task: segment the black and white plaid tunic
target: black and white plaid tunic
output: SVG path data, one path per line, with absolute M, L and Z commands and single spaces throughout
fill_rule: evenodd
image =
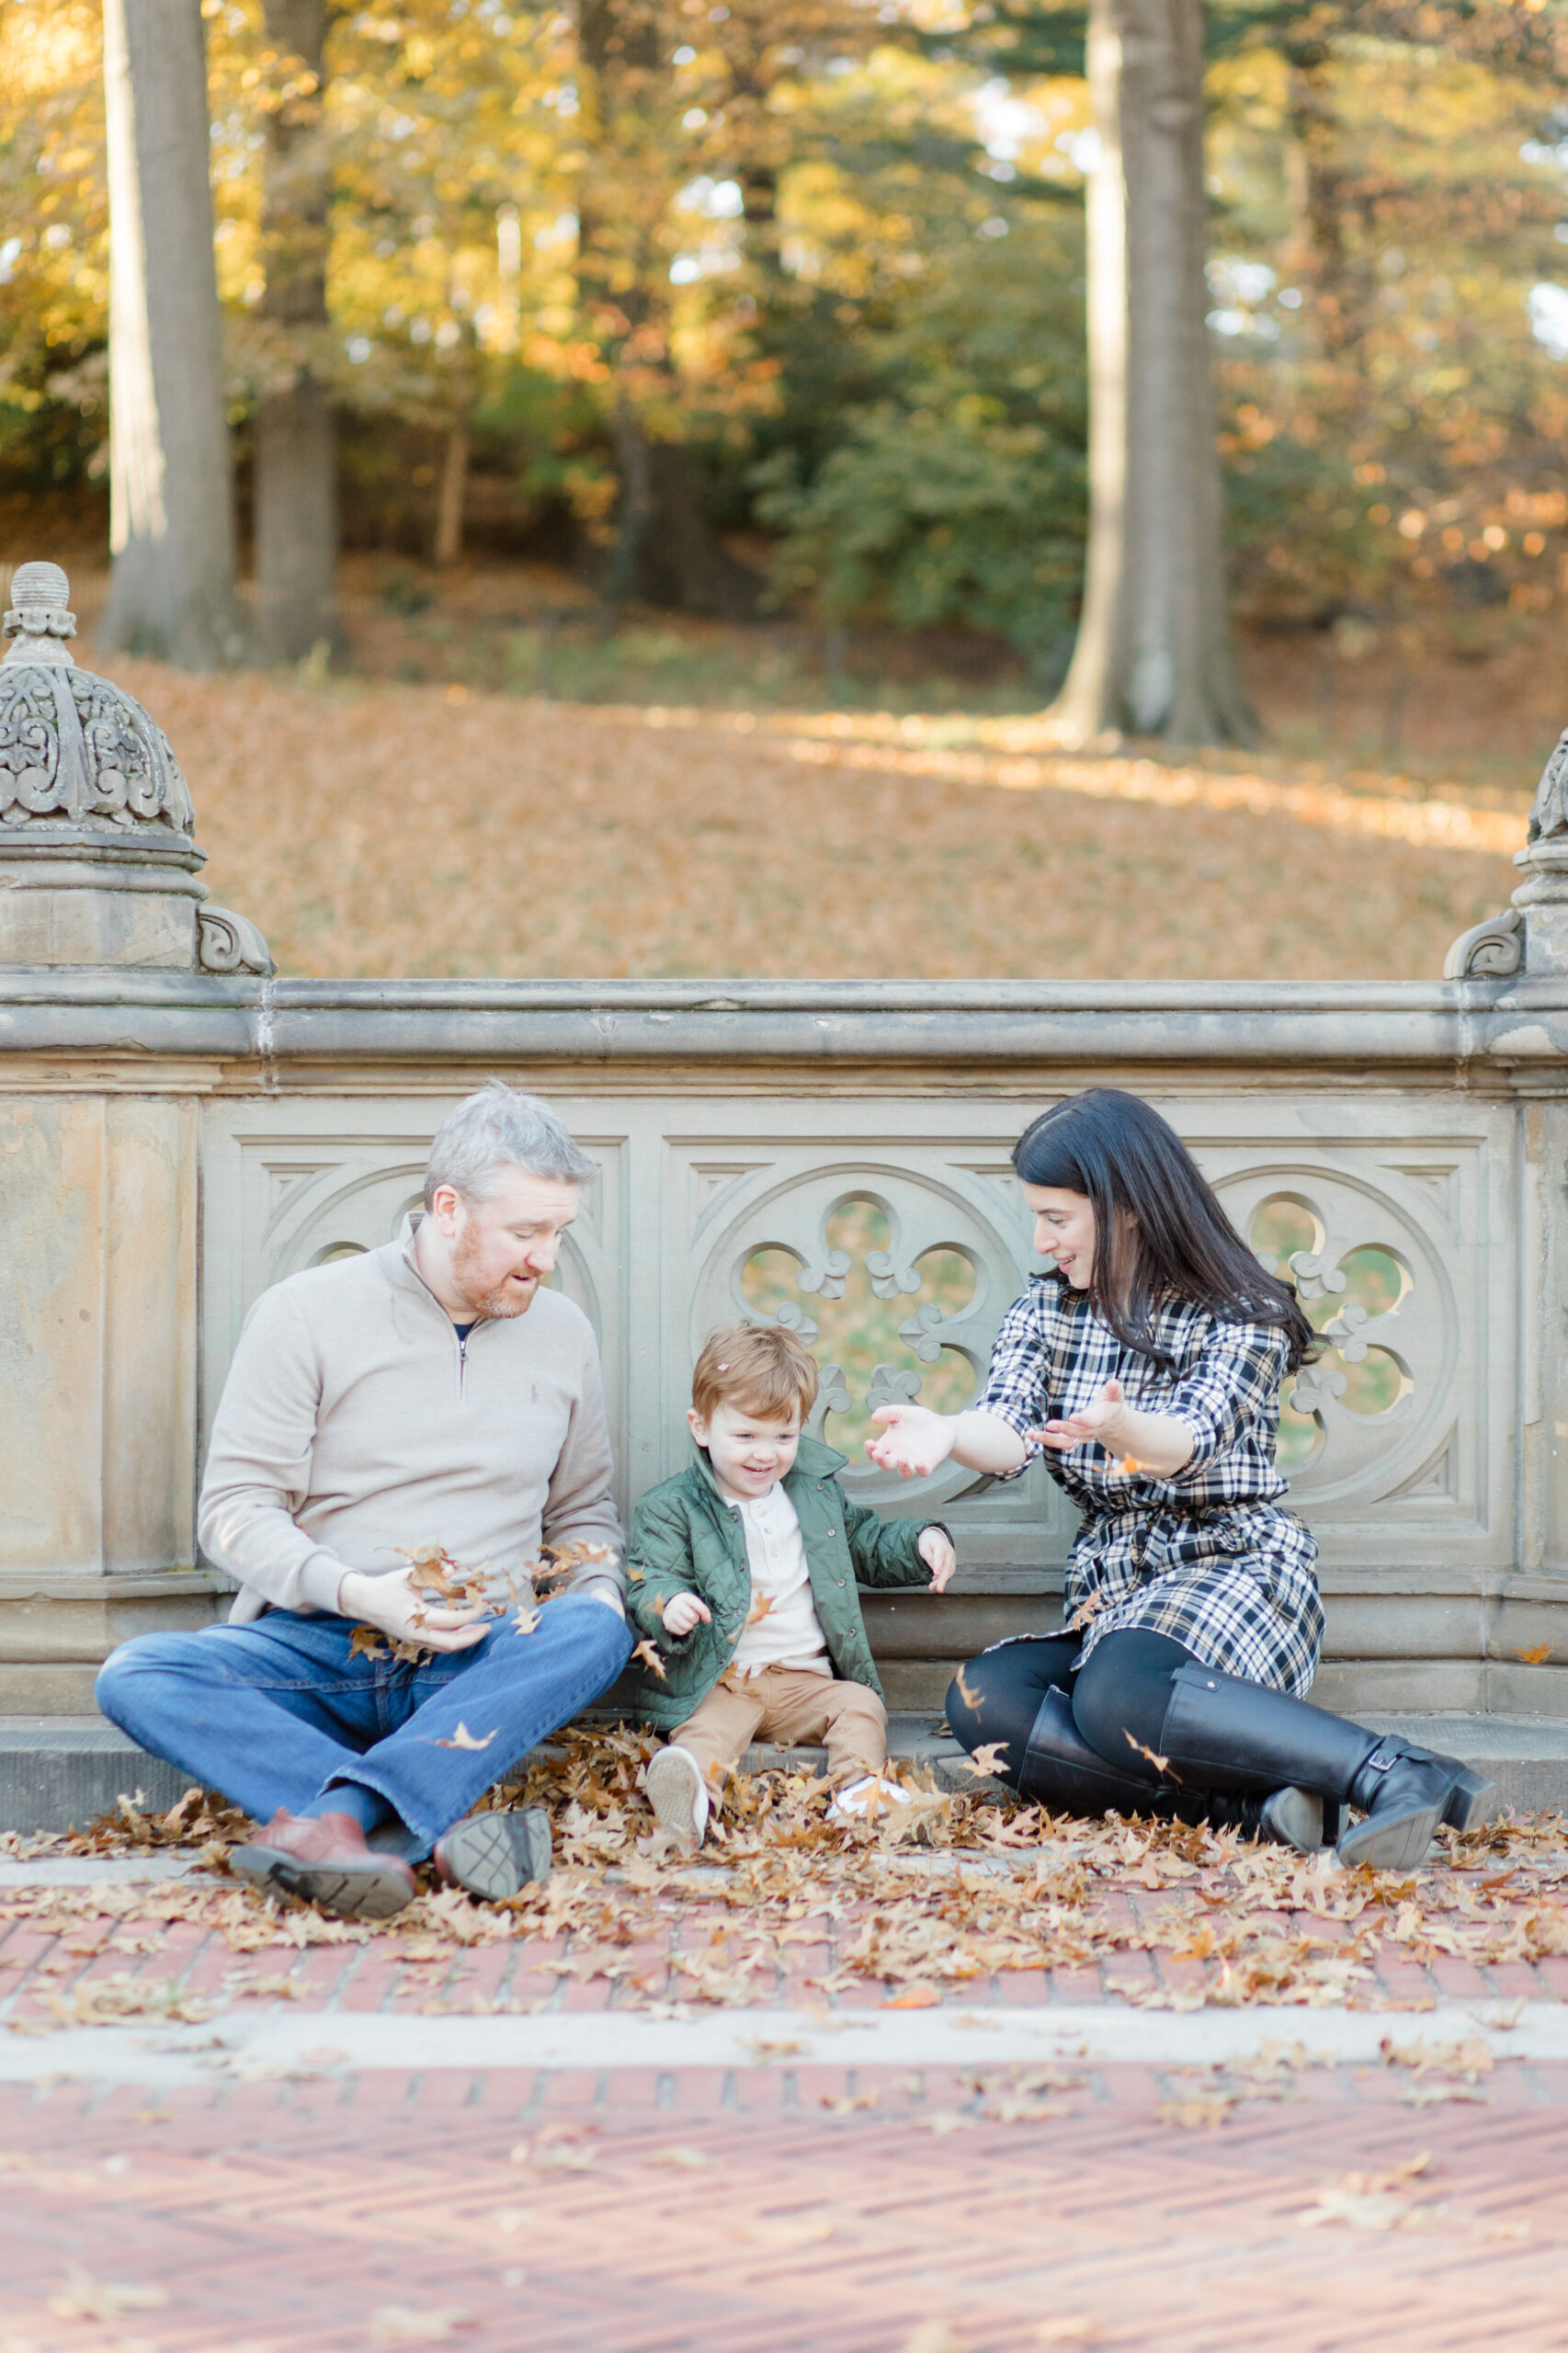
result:
M 1152 1331 L 1176 1368 L 1168 1373 L 1121 1344 L 1083 1293 L 1052 1271 L 1037 1277 L 1004 1318 L 992 1356 L 987 1384 L 973 1409 L 995 1414 L 1024 1437 L 1087 1405 L 1112 1376 L 1139 1410 L 1176 1415 L 1195 1432 L 1194 1452 L 1180 1472 L 1164 1480 L 1121 1470 L 1097 1442 L 1063 1452 L 1043 1449 L 1048 1470 L 1085 1518 L 1067 1563 L 1064 1620 L 1085 1634 L 1079 1664 L 1108 1632 L 1138 1627 L 1171 1637 L 1208 1666 L 1301 1696 L 1313 1683 L 1324 1622 L 1314 1570 L 1317 1543 L 1301 1520 L 1276 1506 L 1288 1487 L 1274 1461 L 1279 1391 L 1289 1351 L 1281 1330 L 1252 1323 L 1228 1323 L 1191 1302 L 1172 1298 L 1153 1313 Z

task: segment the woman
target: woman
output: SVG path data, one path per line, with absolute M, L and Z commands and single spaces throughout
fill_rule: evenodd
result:
M 1036 1446 L 1083 1519 L 1066 1567 L 1066 1633 L 1007 1640 L 967 1665 L 949 1690 L 948 1719 L 968 1750 L 995 1749 L 998 1771 L 1028 1799 L 1074 1812 L 1152 1811 L 1241 1827 L 1310 1853 L 1336 1833 L 1340 1801 L 1367 1817 L 1336 1841 L 1341 1862 L 1407 1870 L 1421 1859 L 1439 1822 L 1469 1830 L 1495 1811 L 1494 1790 L 1458 1761 L 1366 1730 L 1303 1701 L 1317 1669 L 1323 1628 L 1312 1536 L 1278 1503 L 1287 1487 L 1275 1461 L 1278 1388 L 1318 1345 L 1290 1288 L 1261 1269 L 1173 1129 L 1144 1101 L 1118 1090 L 1094 1089 L 1054 1107 L 1028 1128 L 1012 1156 L 1036 1222 L 1036 1251 L 1055 1260 L 1004 1317 L 983 1398 L 953 1417 L 911 1404 L 881 1408 L 868 1457 L 904 1476 L 927 1475 L 947 1459 L 1002 1480 L 1019 1475 Z

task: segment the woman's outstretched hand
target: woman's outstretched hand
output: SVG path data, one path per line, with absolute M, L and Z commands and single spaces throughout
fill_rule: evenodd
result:
M 1049 1421 L 1039 1430 L 1029 1434 L 1028 1442 L 1061 1452 L 1096 1441 L 1114 1458 L 1114 1471 L 1122 1475 L 1142 1474 L 1159 1480 L 1174 1477 L 1191 1461 L 1198 1438 L 1193 1428 L 1177 1415 L 1142 1411 L 1126 1403 L 1119 1380 L 1108 1379 L 1093 1400 L 1070 1416 Z
M 881 1434 L 864 1443 L 867 1458 L 882 1469 L 906 1478 L 930 1475 L 950 1456 L 956 1429 L 952 1420 L 920 1405 L 908 1404 L 879 1407 L 871 1416 Z
M 1129 1419 L 1120 1381 L 1114 1378 L 1108 1380 L 1093 1401 L 1068 1417 L 1049 1420 L 1032 1438 L 1053 1450 L 1065 1451 L 1091 1442 L 1098 1442 L 1113 1454 L 1126 1454 L 1125 1424 Z

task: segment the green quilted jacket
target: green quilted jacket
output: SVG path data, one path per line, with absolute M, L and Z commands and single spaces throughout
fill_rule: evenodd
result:
M 705 1450 L 695 1449 L 692 1465 L 643 1495 L 632 1515 L 626 1556 L 629 1614 L 640 1636 L 649 1637 L 666 1665 L 665 1680 L 634 1659 L 635 1704 L 642 1719 L 665 1731 L 684 1722 L 710 1693 L 729 1665 L 751 1607 L 751 1583 L 741 1513 L 721 1494 Z M 800 1519 L 814 1604 L 836 1677 L 862 1683 L 882 1696 L 861 1613 L 857 1586 L 906 1586 L 928 1584 L 930 1572 L 916 1552 L 919 1536 L 933 1522 L 884 1518 L 847 1498 L 836 1476 L 847 1459 L 823 1444 L 802 1438 L 796 1463 L 781 1483 Z M 695 1590 L 714 1613 L 682 1638 L 664 1627 L 662 1610 L 676 1593 Z

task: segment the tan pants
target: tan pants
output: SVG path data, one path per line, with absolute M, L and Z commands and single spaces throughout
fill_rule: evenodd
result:
M 814 1744 L 825 1738 L 831 1779 L 839 1783 L 879 1772 L 886 1760 L 887 1711 L 880 1697 L 862 1684 L 779 1666 L 768 1666 L 754 1677 L 722 1681 L 669 1739 L 692 1755 L 710 1787 L 716 1793 L 755 1737 L 782 1745 Z

